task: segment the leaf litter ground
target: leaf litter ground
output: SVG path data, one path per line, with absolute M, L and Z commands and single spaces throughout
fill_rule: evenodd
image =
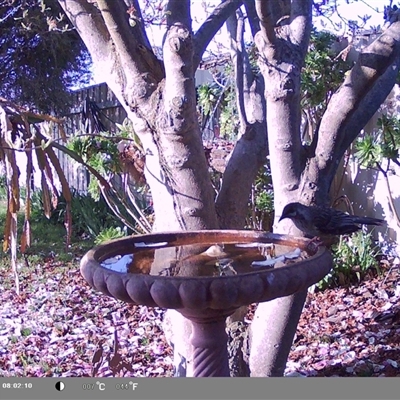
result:
M 51 377 L 128 376 L 142 377 L 173 376 L 172 351 L 166 340 L 162 330 L 163 309 L 124 304 L 92 290 L 80 275 L 78 263 L 61 263 L 52 257 L 33 267 L 21 269 L 21 295 L 17 296 L 13 290 L 11 267 L 0 266 L 0 376 Z M 285 376 L 400 376 L 400 271 L 397 264 L 384 264 L 385 272 L 381 275 L 369 278 L 357 286 L 333 289 L 309 294 L 299 324 L 286 369 Z M 250 305 L 246 322 L 251 321 L 255 305 Z

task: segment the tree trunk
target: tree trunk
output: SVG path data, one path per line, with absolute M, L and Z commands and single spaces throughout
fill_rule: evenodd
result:
M 256 34 L 255 41 L 261 56 L 259 64 L 265 81 L 265 92 L 267 113 L 268 141 L 276 212 L 274 230 L 296 235 L 300 234 L 289 221 L 277 226 L 276 222 L 279 218 L 284 205 L 292 201 L 298 201 L 301 174 L 305 166 L 306 154 L 300 139 L 300 75 L 308 45 L 309 36 L 311 31 L 311 0 L 292 1 L 290 19 L 285 13 L 288 4 L 256 0 L 256 8 L 261 24 L 261 30 Z M 307 292 L 297 294 L 258 305 L 251 328 L 250 368 L 252 376 L 283 376 L 287 359 Z M 283 26 L 277 26 L 282 17 L 284 21 Z
M 365 50 L 339 90 L 332 97 L 318 130 L 314 135 L 315 151 L 302 145 L 300 141 L 300 72 L 303 63 L 311 25 L 311 1 L 292 1 L 289 17 L 284 10 L 290 3 L 281 2 L 281 9 L 276 1 L 272 7 L 270 3 L 256 0 L 257 10 L 262 29 L 257 34 L 255 40 L 261 55 L 260 68 L 265 80 L 266 89 L 268 137 L 275 199 L 276 216 L 274 230 L 295 235 L 301 233 L 290 223 L 276 225 L 283 206 L 292 201 L 322 204 L 328 204 L 330 185 L 345 151 L 387 96 L 394 85 L 399 69 L 400 28 L 397 21 L 379 38 Z M 250 365 L 252 376 L 281 376 L 284 372 L 286 362 L 307 293 L 302 293 L 258 305 L 251 328 L 251 342 Z
M 241 134 L 226 170 L 216 205 L 197 121 L 194 75 L 206 47 L 225 21 L 241 4 L 241 0 L 224 0 L 213 11 L 196 33 L 192 32 L 189 0 L 168 0 L 166 12 L 166 32 L 163 48 L 164 63 L 156 58 L 147 37 L 138 0 L 58 0 L 90 51 L 95 67 L 103 72 L 107 83 L 125 109 L 145 150 L 146 162 L 145 175 L 151 189 L 156 219 L 153 229 L 158 231 L 227 228 L 239 228 L 243 226 L 250 187 L 258 168 L 265 161 L 267 125 L 272 178 L 275 192 L 275 231 L 300 235 L 290 222 L 276 223 L 284 205 L 291 201 L 322 204 L 328 202 L 330 185 L 344 152 L 375 112 L 392 88 L 399 71 L 400 39 L 400 22 L 395 22 L 371 45 L 363 52 L 349 76 L 331 100 L 314 137 L 315 147 L 302 146 L 300 131 L 300 75 L 307 49 L 312 23 L 312 0 L 243 0 L 259 53 L 259 63 L 263 80 L 253 76 L 247 62 L 241 33 L 243 18 L 238 12 L 239 24 L 232 33 L 238 92 L 237 98 L 241 124 Z M 252 328 L 250 361 L 253 376 L 282 376 L 306 294 L 299 294 L 259 305 Z M 190 360 L 190 349 L 183 349 L 185 357 Z M 260 95 L 264 88 L 266 106 Z
M 279 377 L 283 376 L 291 347 L 307 294 L 307 290 L 294 295 L 275 299 L 269 302 L 259 304 L 256 311 L 252 322 L 250 334 L 250 355 L 249 364 L 252 377 Z

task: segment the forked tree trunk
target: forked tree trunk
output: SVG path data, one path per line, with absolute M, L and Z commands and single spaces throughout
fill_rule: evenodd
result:
M 322 204 L 328 204 L 330 186 L 345 151 L 389 94 L 399 73 L 400 37 L 400 23 L 396 22 L 379 38 L 362 52 L 356 64 L 340 88 L 332 97 L 318 130 L 314 135 L 313 142 L 309 147 L 303 146 L 300 140 L 300 74 L 306 52 L 311 29 L 311 0 L 268 2 L 256 0 L 257 13 L 261 22 L 261 29 L 254 38 L 260 54 L 260 68 L 265 80 L 266 91 L 268 135 L 276 215 L 274 230 L 292 234 L 302 234 L 289 222 L 277 224 L 283 206 L 292 201 Z M 250 366 L 252 376 L 282 376 L 306 296 L 305 292 L 261 304 L 257 308 L 251 328 L 251 343 Z
M 275 214 L 278 219 L 284 204 L 296 200 L 320 204 L 328 202 L 329 187 L 343 154 L 389 93 L 399 72 L 400 36 L 400 22 L 395 22 L 371 45 L 365 50 L 344 83 L 331 100 L 311 146 L 305 148 L 300 141 L 300 75 L 307 49 L 312 23 L 312 0 L 243 0 L 258 50 L 260 67 L 264 80 L 254 77 L 246 67 L 244 47 L 237 28 L 235 64 L 237 68 L 243 68 L 242 76 L 237 69 L 238 97 L 242 133 L 227 167 L 221 189 L 215 204 L 197 120 L 194 75 L 206 47 L 225 21 L 241 4 L 241 0 L 222 0 L 196 33 L 192 32 L 189 0 L 171 0 L 167 2 L 166 18 L 167 30 L 163 46 L 164 62 L 159 61 L 153 53 L 146 34 L 138 0 L 58 0 L 89 50 L 96 68 L 102 71 L 108 84 L 127 112 L 146 152 L 146 177 L 151 189 L 156 217 L 155 230 L 186 230 L 243 227 L 249 188 L 259 165 L 264 161 L 267 125 L 275 203 Z M 252 342 L 250 362 L 253 376 L 282 376 L 306 294 L 299 294 L 259 305 L 252 327 Z M 299 234 L 290 223 L 275 224 L 275 231 Z M 259 93 L 265 87 L 266 108 Z

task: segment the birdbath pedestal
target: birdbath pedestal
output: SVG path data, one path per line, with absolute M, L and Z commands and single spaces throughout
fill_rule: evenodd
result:
M 332 268 L 332 257 L 325 247 L 310 246 L 310 241 L 306 239 L 257 231 L 210 230 L 204 231 L 172 232 L 133 236 L 109 241 L 90 250 L 81 260 L 81 273 L 90 286 L 109 296 L 133 304 L 175 309 L 192 322 L 193 327 L 190 341 L 193 346 L 193 377 L 230 377 L 227 347 L 226 318 L 242 306 L 268 301 L 304 290 L 324 277 Z

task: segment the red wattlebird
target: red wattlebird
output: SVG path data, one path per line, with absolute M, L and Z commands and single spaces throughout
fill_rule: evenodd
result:
M 295 226 L 310 238 L 331 235 L 340 235 L 352 233 L 360 230 L 362 225 L 381 225 L 386 222 L 381 219 L 351 215 L 332 208 L 313 206 L 307 206 L 297 202 L 286 204 L 283 210 L 281 217 L 279 221 L 288 218 L 292 220 Z

